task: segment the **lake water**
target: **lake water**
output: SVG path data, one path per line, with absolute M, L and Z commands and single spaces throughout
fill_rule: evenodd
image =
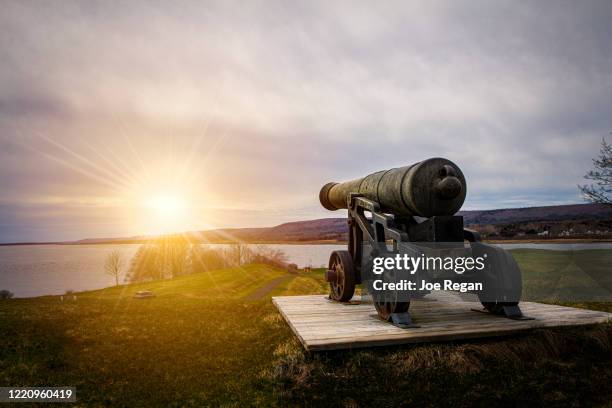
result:
M 29 297 L 54 294 L 62 294 L 69 290 L 77 291 L 98 289 L 114 285 L 114 279 L 104 273 L 104 261 L 107 254 L 113 250 L 118 249 L 126 260 L 131 258 L 136 252 L 140 245 L 136 244 L 125 244 L 121 245 L 44 245 L 0 246 L 0 290 L 7 289 L 14 293 L 16 297 Z M 331 251 L 345 249 L 346 245 L 287 245 L 266 245 L 273 248 L 282 250 L 290 261 L 301 267 L 307 266 L 320 267 L 326 265 Z M 532 248 L 555 250 L 612 249 L 612 243 L 576 244 L 548 244 L 515 243 L 498 245 L 507 249 Z M 223 245 L 210 245 L 214 247 L 223 247 Z

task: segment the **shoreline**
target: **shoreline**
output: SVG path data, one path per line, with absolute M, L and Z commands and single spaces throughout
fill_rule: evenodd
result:
M 602 239 L 569 238 L 567 239 L 502 239 L 482 240 L 483 243 L 496 244 L 570 244 L 605 243 L 612 243 L 612 239 L 608 238 Z M 222 241 L 210 242 L 200 241 L 199 244 L 204 245 L 208 244 L 215 245 L 230 245 L 234 244 L 255 245 L 347 245 L 348 241 L 318 240 L 296 241 L 282 241 L 247 241 L 243 242 L 229 241 Z M 110 245 L 140 245 L 153 242 L 155 240 L 137 240 L 133 241 L 125 241 L 115 242 L 111 241 L 103 242 L 44 242 L 22 243 L 0 243 L 0 247 L 21 246 L 48 246 L 52 245 L 63 246 L 87 246 Z

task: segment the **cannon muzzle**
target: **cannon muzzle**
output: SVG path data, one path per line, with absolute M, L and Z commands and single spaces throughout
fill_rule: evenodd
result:
M 411 215 L 425 217 L 448 215 L 453 215 L 461 208 L 466 196 L 466 183 L 465 178 L 459 167 L 449 160 L 442 158 L 432 158 L 408 166 L 379 171 L 362 178 L 341 183 L 328 183 L 323 186 L 319 195 L 321 204 L 328 210 L 348 209 L 349 193 L 358 193 L 380 205 L 382 211 L 398 215 Z

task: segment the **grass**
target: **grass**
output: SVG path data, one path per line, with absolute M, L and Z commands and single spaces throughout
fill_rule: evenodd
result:
M 546 330 L 511 338 L 309 354 L 303 350 L 269 300 L 272 295 L 326 293 L 321 270 L 303 275 L 291 275 L 259 300 L 247 300 L 251 294 L 271 281 L 285 275 L 284 271 L 261 265 L 216 271 L 167 280 L 80 293 L 75 301 L 61 302 L 58 296 L 0 301 L 0 386 L 72 385 L 77 387 L 78 404 L 85 406 L 319 406 L 463 406 L 482 405 L 516 406 L 531 405 L 588 406 L 611 403 L 612 397 L 612 325 Z M 132 299 L 133 294 L 140 289 L 151 289 L 156 298 L 143 300 Z M 537 261 L 519 254 L 518 259 L 522 266 L 540 270 Z
M 609 301 L 612 296 L 612 251 L 603 250 L 556 251 L 536 249 L 517 249 L 510 251 L 519 264 L 523 273 L 523 299 L 549 303 L 577 303 L 587 301 L 592 305 L 594 300 Z M 601 306 L 606 308 L 609 304 Z

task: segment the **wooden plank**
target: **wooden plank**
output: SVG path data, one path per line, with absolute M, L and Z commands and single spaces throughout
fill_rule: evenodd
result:
M 524 314 L 536 319 L 518 321 L 488 314 L 475 312 L 472 308 L 481 308 L 479 303 L 460 301 L 457 296 L 443 292 L 438 292 L 420 300 L 413 301 L 410 310 L 415 323 L 421 326 L 417 328 L 401 329 L 378 319 L 373 304 L 368 299 L 352 304 L 342 304 L 329 301 L 324 295 L 274 297 L 272 301 L 306 350 L 325 350 L 442 341 L 509 335 L 537 328 L 593 324 L 612 321 L 612 314 L 608 313 L 568 307 L 528 302 L 520 303 Z

